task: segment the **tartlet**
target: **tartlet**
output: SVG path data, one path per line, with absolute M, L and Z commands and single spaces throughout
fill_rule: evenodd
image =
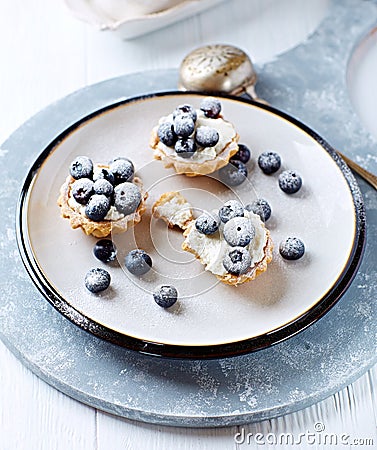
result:
M 193 213 L 191 204 L 178 192 L 174 191 L 163 193 L 160 197 L 154 204 L 152 208 L 153 217 L 160 218 L 166 222 L 170 228 L 178 227 L 184 230 L 193 219 Z
M 132 227 L 141 221 L 142 216 L 146 210 L 146 206 L 145 202 L 148 196 L 147 192 L 143 192 L 141 179 L 137 177 L 132 177 L 132 184 L 136 186 L 140 192 L 140 201 L 135 210 L 128 214 L 121 213 L 112 203 L 105 217 L 101 220 L 93 220 L 86 215 L 85 210 L 85 204 L 78 203 L 73 196 L 72 192 L 72 188 L 74 184 L 78 179 L 69 174 L 60 189 L 59 196 L 57 202 L 60 208 L 61 216 L 69 220 L 70 226 L 74 229 L 81 228 L 86 235 L 92 235 L 98 238 L 103 238 L 108 236 L 112 233 L 121 233 Z M 95 170 L 100 170 L 104 169 L 109 172 L 109 165 L 103 164 L 97 164 L 93 166 Z
M 209 115 L 208 111 L 204 110 L 203 103 L 214 101 L 220 103 L 216 98 L 208 97 L 203 100 L 200 109 L 195 109 L 191 104 L 179 105 L 174 112 L 166 116 L 161 117 L 157 125 L 153 128 L 150 139 L 150 145 L 153 150 L 154 158 L 162 161 L 166 168 L 173 167 L 178 174 L 184 174 L 188 176 L 194 176 L 207 175 L 227 165 L 230 159 L 238 150 L 238 146 L 239 136 L 232 123 L 224 119 L 220 109 L 216 114 Z M 213 145 L 208 145 L 202 142 L 198 142 L 197 135 L 199 127 L 209 129 L 214 129 L 218 134 L 219 140 Z M 192 114 L 195 116 L 194 124 L 195 128 L 183 133 L 177 129 L 176 124 L 177 117 L 188 116 Z M 182 156 L 185 153 L 177 153 L 176 147 L 177 142 L 190 140 L 194 141 L 195 151 L 188 157 L 189 152 Z M 161 128 L 166 124 L 171 125 L 171 139 L 165 139 L 161 132 Z

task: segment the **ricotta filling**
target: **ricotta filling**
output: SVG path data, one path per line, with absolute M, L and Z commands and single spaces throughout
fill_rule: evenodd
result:
M 168 147 L 160 141 L 159 142 L 157 147 L 170 157 L 181 161 L 201 163 L 206 161 L 215 159 L 236 136 L 236 131 L 231 123 L 221 118 L 214 119 L 205 117 L 203 110 L 196 110 L 197 114 L 197 120 L 195 124 L 195 129 L 200 126 L 207 126 L 216 129 L 219 135 L 219 141 L 214 147 L 199 147 L 192 157 L 188 158 L 184 158 L 178 155 L 172 147 Z M 159 125 L 166 122 L 173 122 L 173 116 L 171 113 L 170 115 L 163 117 L 159 120 Z
M 224 224 L 221 223 L 218 231 L 211 235 L 205 235 L 201 233 L 193 226 L 185 239 L 185 243 L 198 254 L 201 262 L 205 265 L 205 269 L 216 275 L 224 276 L 228 273 L 222 264 L 226 253 L 234 247 L 230 246 L 225 240 L 223 236 L 223 230 Z M 255 229 L 255 237 L 245 248 L 249 251 L 252 261 L 250 267 L 251 269 L 264 258 L 265 254 L 264 250 L 267 243 L 267 235 L 266 230 L 259 216 L 245 209 L 244 216 L 249 218 Z
M 190 203 L 186 201 L 184 202 L 180 201 L 178 197 L 172 197 L 172 198 L 160 205 L 155 208 L 155 210 L 160 217 L 164 217 L 167 221 L 173 225 L 177 225 L 178 227 L 183 228 L 188 221 L 192 219 L 192 207 Z

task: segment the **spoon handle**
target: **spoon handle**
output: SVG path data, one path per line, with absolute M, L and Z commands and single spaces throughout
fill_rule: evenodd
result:
M 350 168 L 359 175 L 372 186 L 377 190 L 377 176 L 368 171 L 360 166 L 352 160 L 340 152 L 338 150 L 337 152 Z

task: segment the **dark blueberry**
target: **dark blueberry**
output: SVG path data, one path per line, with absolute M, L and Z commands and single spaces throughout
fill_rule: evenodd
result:
M 136 249 L 131 251 L 126 255 L 125 260 L 125 265 L 129 272 L 136 276 L 140 276 L 145 274 L 151 269 L 152 265 L 152 260 L 150 256 L 143 250 L 139 249 Z
M 88 290 L 93 293 L 98 293 L 105 290 L 109 287 L 111 280 L 110 274 L 105 270 L 101 268 L 93 268 L 88 271 L 85 277 L 85 285 Z
M 281 164 L 281 159 L 280 157 L 277 153 L 270 151 L 266 152 L 264 152 L 259 156 L 258 160 L 258 164 L 260 168 L 265 174 L 269 175 L 276 172 L 280 168 Z
M 250 160 L 251 154 L 250 150 L 249 149 L 246 145 L 242 144 L 238 144 L 238 150 L 236 154 L 232 156 L 231 161 L 236 160 L 238 160 L 245 164 Z
M 89 200 L 89 198 L 93 195 L 94 191 L 93 188 L 94 184 L 93 181 L 87 178 L 82 178 L 77 180 L 72 184 L 71 189 L 72 194 L 75 200 L 80 204 L 86 204 Z
M 115 260 L 117 254 L 117 250 L 115 244 L 109 239 L 103 239 L 98 241 L 95 245 L 93 249 L 94 256 L 101 261 L 107 263 Z
M 85 178 L 92 178 L 93 174 L 93 165 L 92 160 L 85 156 L 78 156 L 71 162 L 69 171 L 71 176 L 76 179 Z
M 180 105 L 174 110 L 173 115 L 173 121 L 179 115 L 189 115 L 195 123 L 197 119 L 197 114 L 195 109 L 192 105 L 188 104 L 182 104 L 184 105 Z
M 220 218 L 215 214 L 210 213 L 208 212 L 204 212 L 197 218 L 195 222 L 195 226 L 198 231 L 199 232 L 205 235 L 210 235 L 214 233 L 218 230 L 220 223 Z
M 110 207 L 110 202 L 109 198 L 104 195 L 93 194 L 90 198 L 85 208 L 85 213 L 88 218 L 94 221 L 102 221 L 105 217 L 109 211 Z
M 204 113 L 206 117 L 211 118 L 218 118 L 219 115 L 221 111 L 221 102 L 217 99 L 213 97 L 208 97 L 203 99 L 201 103 L 200 108 Z
M 201 147 L 213 147 L 218 143 L 219 139 L 219 133 L 214 128 L 206 126 L 199 126 L 196 131 L 195 138 L 196 143 Z
M 222 222 L 225 223 L 229 221 L 231 219 L 235 217 L 243 217 L 244 215 L 244 209 L 242 205 L 239 201 L 235 200 L 228 200 L 219 210 L 219 216 Z
M 284 241 L 280 242 L 279 251 L 281 255 L 284 259 L 291 260 L 296 260 L 300 258 L 304 255 L 305 251 L 305 247 L 303 242 L 299 238 L 293 237 L 289 237 Z
M 125 215 L 128 215 L 136 211 L 141 201 L 142 197 L 140 190 L 135 184 L 127 182 L 115 186 L 114 195 L 114 205 L 117 210 Z
M 177 136 L 174 131 L 173 128 L 173 124 L 169 122 L 165 122 L 159 125 L 157 133 L 160 140 L 163 144 L 169 147 L 174 147 L 175 144 L 177 140 Z
M 186 139 L 181 139 L 176 142 L 175 147 L 176 154 L 183 158 L 189 158 L 193 156 L 197 149 L 194 139 L 190 138 Z
M 160 306 L 164 308 L 168 308 L 175 304 L 177 300 L 178 296 L 178 293 L 175 287 L 167 285 L 158 288 L 154 291 L 153 296 L 154 299 L 156 303 Z
M 269 204 L 266 200 L 262 199 L 257 199 L 250 204 L 245 206 L 245 209 L 255 214 L 259 215 L 262 221 L 265 222 L 270 218 L 272 210 Z
M 224 238 L 228 244 L 234 247 L 244 247 L 248 245 L 254 238 L 255 234 L 255 229 L 249 218 L 243 217 L 234 217 L 225 223 L 223 231 Z
M 195 125 L 193 119 L 188 115 L 180 115 L 175 118 L 173 127 L 175 134 L 181 138 L 188 138 L 193 133 L 195 129 Z
M 251 265 L 252 260 L 249 251 L 244 247 L 234 247 L 227 252 L 225 256 L 223 261 L 223 265 L 227 272 L 234 275 L 239 275 L 243 274 L 248 271 Z
M 93 181 L 96 182 L 97 180 L 104 179 L 108 181 L 113 185 L 115 180 L 114 181 L 114 176 L 110 170 L 106 168 L 98 168 L 94 169 L 93 177 Z
M 219 177 L 222 182 L 228 186 L 237 186 L 243 183 L 246 179 L 248 175 L 247 168 L 245 164 L 238 160 L 232 160 L 232 162 L 228 164 L 219 170 Z
M 125 158 L 119 158 L 110 163 L 109 167 L 114 176 L 114 184 L 117 185 L 125 182 L 132 181 L 134 174 L 134 167 L 133 163 L 129 160 Z
M 297 172 L 291 170 L 287 170 L 283 172 L 282 172 L 279 177 L 279 186 L 282 191 L 288 194 L 293 194 L 299 191 L 302 185 L 302 180 L 300 176 Z
M 105 179 L 98 179 L 98 180 L 94 182 L 94 187 L 93 185 L 94 191 L 95 193 L 101 195 L 105 195 L 109 198 L 113 193 L 114 189 L 112 184 L 108 181 Z

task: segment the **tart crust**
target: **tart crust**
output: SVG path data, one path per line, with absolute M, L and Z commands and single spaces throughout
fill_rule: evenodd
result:
M 75 180 L 74 178 L 69 175 L 64 183 L 61 187 L 59 196 L 57 202 L 61 210 L 61 217 L 69 219 L 71 228 L 75 229 L 80 228 L 84 231 L 86 235 L 92 235 L 98 238 L 103 238 L 108 236 L 112 233 L 121 233 L 132 227 L 141 221 L 142 216 L 146 210 L 145 202 L 148 196 L 148 193 L 142 193 L 142 199 L 136 211 L 135 212 L 117 220 L 113 220 L 93 221 L 72 208 L 69 204 L 69 200 L 71 197 L 71 187 Z M 142 183 L 140 179 L 135 177 L 133 181 L 140 189 L 142 187 Z M 100 165 L 100 167 L 108 167 L 106 166 Z
M 264 257 L 250 268 L 246 273 L 237 276 L 229 273 L 221 276 L 215 274 L 216 277 L 222 282 L 226 284 L 236 286 L 240 284 L 254 280 L 257 276 L 266 271 L 268 263 L 272 262 L 273 250 L 273 244 L 269 230 L 264 227 L 264 224 L 261 225 L 265 228 L 267 238 L 265 247 L 264 248 Z M 182 249 L 193 254 L 202 264 L 204 264 L 200 257 L 200 255 L 186 243 L 186 240 L 182 245 Z M 195 225 L 195 221 L 192 221 L 183 233 L 186 238 Z
M 184 230 L 185 230 L 190 222 L 194 219 L 191 207 L 186 209 L 188 213 L 188 218 L 185 222 L 179 223 L 176 221 L 172 220 L 172 217 L 168 217 L 160 213 L 158 210 L 159 207 L 164 205 L 174 199 L 175 199 L 178 206 L 188 205 L 192 206 L 187 201 L 180 193 L 175 191 L 170 191 L 172 192 L 167 192 L 161 195 L 159 199 L 153 204 L 152 209 L 152 213 L 155 217 L 160 218 L 166 222 L 170 229 L 176 226 Z
M 216 158 L 202 162 L 197 162 L 183 159 L 179 160 L 165 153 L 158 145 L 160 141 L 157 133 L 158 127 L 154 127 L 151 134 L 150 141 L 150 145 L 153 150 L 155 159 L 161 160 L 166 168 L 174 167 L 175 171 L 179 174 L 184 174 L 191 177 L 205 175 L 212 173 L 228 164 L 229 160 L 238 150 L 239 135 L 237 133 L 233 138 L 216 157 Z

